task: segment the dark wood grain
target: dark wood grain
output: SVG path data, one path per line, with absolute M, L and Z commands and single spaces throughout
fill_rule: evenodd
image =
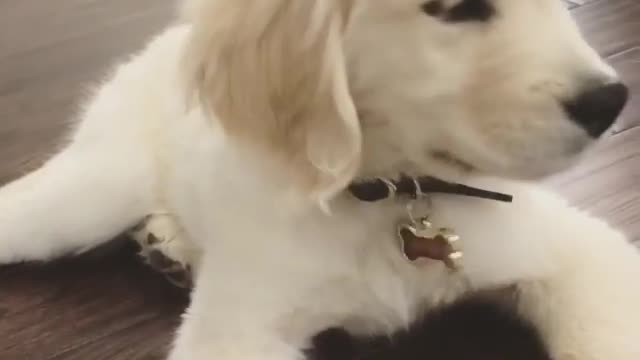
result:
M 97 83 L 115 61 L 138 49 L 154 32 L 170 21 L 174 0 L 0 0 L 0 183 L 4 183 L 32 167 L 54 150 L 67 123 L 73 119 L 78 103 L 86 89 Z M 113 249 L 97 251 L 91 255 L 47 265 L 0 268 L 0 360 L 158 360 L 163 358 L 187 296 L 171 286 L 140 263 L 129 246 L 117 246 Z M 640 242 L 640 161 L 640 114 L 640 2 L 636 0 L 568 0 L 585 34 L 621 73 L 631 87 L 634 97 L 613 135 L 604 140 L 580 166 L 567 173 L 549 180 L 548 185 L 562 191 L 578 206 L 601 216 L 621 228 L 634 240 Z
M 62 0 L 58 1 L 24 0 L 0 0 L 0 143 L 2 147 L 0 174 L 0 184 L 14 177 L 28 167 L 32 167 L 51 152 L 66 127 L 73 119 L 79 102 L 87 91 L 101 80 L 115 62 L 141 47 L 150 35 L 169 22 L 172 16 L 174 4 L 173 0 Z
M 0 358 L 4 360 L 41 360 L 66 359 L 70 360 L 105 359 L 161 359 L 169 345 L 172 332 L 187 301 L 189 295 L 168 284 L 165 279 L 141 263 L 130 246 L 121 246 L 119 241 L 116 249 L 101 249 L 79 258 L 63 260 L 51 264 L 7 267 L 0 274 L 1 293 L 0 300 Z
M 608 56 L 625 51 L 633 47 L 640 45 L 640 37 L 637 36 L 640 32 L 640 9 L 637 0 L 592 0 L 583 5 L 571 10 L 580 25 L 582 31 L 590 41 L 599 51 L 603 56 Z

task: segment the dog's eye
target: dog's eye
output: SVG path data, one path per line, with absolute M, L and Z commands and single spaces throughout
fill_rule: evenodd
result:
M 490 2 L 490 0 L 462 0 L 454 6 L 447 8 L 442 0 L 432 0 L 422 4 L 422 8 L 423 12 L 431 16 L 439 18 L 444 21 L 453 23 L 466 22 L 488 22 L 495 14 L 495 9 Z

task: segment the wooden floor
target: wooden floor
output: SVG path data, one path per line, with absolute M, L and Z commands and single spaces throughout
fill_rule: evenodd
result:
M 170 21 L 174 0 L 0 0 L 0 183 L 4 183 L 35 166 L 54 149 L 83 92 L 109 70 L 110 64 L 141 46 L 147 37 Z M 130 248 L 117 244 L 80 259 L 62 261 L 54 265 L 0 268 L 0 360 L 100 360 L 104 359 L 151 360 L 162 358 L 181 311 L 186 303 L 186 295 L 168 285 L 160 278 L 139 264 Z M 610 59 L 632 88 L 636 96 L 612 136 L 579 168 L 552 180 L 550 184 L 571 198 L 574 203 L 604 217 L 627 232 L 632 240 L 640 242 L 640 98 L 640 2 L 636 0 L 575 0 L 572 10 L 588 37 L 602 54 Z

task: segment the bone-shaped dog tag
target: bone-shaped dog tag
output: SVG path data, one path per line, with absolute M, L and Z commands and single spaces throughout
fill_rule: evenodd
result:
M 398 234 L 402 251 L 408 260 L 413 262 L 423 258 L 441 261 L 451 270 L 459 270 L 461 261 L 463 254 L 458 246 L 459 236 L 455 234 L 450 230 L 445 228 L 435 229 L 428 219 L 424 218 L 419 221 L 406 223 L 399 225 L 398 230 Z

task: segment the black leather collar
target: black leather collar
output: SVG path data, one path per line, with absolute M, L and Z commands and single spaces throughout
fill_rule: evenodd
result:
M 416 198 L 423 194 L 430 194 L 434 193 L 449 194 L 465 196 L 505 202 L 513 202 L 513 196 L 507 194 L 485 190 L 456 183 L 449 182 L 432 177 L 413 177 L 403 176 L 396 180 L 380 178 L 355 182 L 350 185 L 348 189 L 353 196 L 362 201 L 367 202 L 375 202 L 399 195 L 403 195 L 412 198 Z

